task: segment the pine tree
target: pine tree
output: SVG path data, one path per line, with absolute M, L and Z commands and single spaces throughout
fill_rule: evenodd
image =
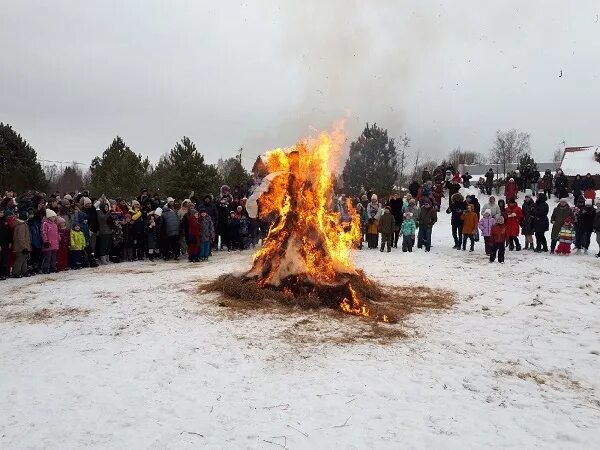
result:
M 347 192 L 358 194 L 362 189 L 371 190 L 381 196 L 388 195 L 392 190 L 398 176 L 398 158 L 396 146 L 393 138 L 389 138 L 387 130 L 380 128 L 375 124 L 370 127 L 368 123 L 359 138 L 351 144 L 349 155 L 342 173 L 345 188 Z
M 188 137 L 184 137 L 168 154 L 162 156 L 154 171 L 153 176 L 155 186 L 163 195 L 181 199 L 187 198 L 192 191 L 198 196 L 218 192 L 221 182 L 216 166 L 205 163 L 203 155 L 198 152 L 195 145 Z
M 525 173 L 527 166 L 532 166 L 530 167 L 534 170 L 538 170 L 537 164 L 536 163 L 532 156 L 528 153 L 524 153 L 519 159 L 518 165 L 518 169 L 520 173 Z
M 151 170 L 151 166 L 148 158 L 142 158 L 141 154 L 135 154 L 125 143 L 121 137 L 117 136 L 112 143 L 103 153 L 101 157 L 94 158 L 90 166 L 91 178 L 91 191 L 93 195 L 98 196 L 105 194 L 107 197 L 114 198 L 120 197 L 125 198 L 130 198 L 136 195 L 139 191 L 141 187 L 146 185 Z
M 48 184 L 44 173 L 41 166 L 37 160 L 37 153 L 22 137 L 13 130 L 11 126 L 0 122 L 0 187 L 1 191 L 10 190 L 17 192 L 22 192 L 28 190 L 37 190 L 42 191 L 46 189 Z
M 248 187 L 248 183 L 252 180 L 252 177 L 248 171 L 244 168 L 239 159 L 233 157 L 225 160 L 220 159 L 217 164 L 218 171 L 224 183 L 229 185 L 233 190 L 236 186 L 240 188 L 240 192 L 245 193 Z

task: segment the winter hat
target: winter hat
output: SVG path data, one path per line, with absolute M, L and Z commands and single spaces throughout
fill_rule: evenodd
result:
M 496 222 L 499 224 L 504 224 L 504 217 L 502 215 L 498 215 L 496 219 Z
M 525 192 L 525 197 L 530 197 L 531 199 L 532 195 L 532 190 L 530 189 L 526 189 Z
M 133 200 L 132 203 L 132 207 L 137 207 L 139 208 L 141 206 L 139 202 L 137 200 Z
M 173 203 L 174 202 L 174 198 L 170 197 L 168 197 L 166 203 L 167 204 Z
M 184 199 L 182 202 L 182 206 L 184 206 L 188 203 L 192 203 L 190 199 Z
M 585 205 L 588 206 L 592 206 L 593 204 L 593 203 L 592 199 L 586 199 L 585 201 Z
M 46 218 L 50 218 L 55 217 L 57 216 L 55 212 L 54 211 L 50 209 L 46 209 Z
M 24 221 L 28 220 L 29 215 L 27 211 L 23 210 L 19 212 L 18 217 L 19 219 Z
M 408 218 L 412 218 L 413 215 L 412 212 L 406 212 L 404 215 L 404 217 Z
M 240 211 L 240 213 L 243 209 L 243 207 L 241 206 L 237 206 L 237 211 Z
M 66 227 L 66 223 L 65 219 L 60 216 L 58 216 L 56 221 L 60 228 L 65 227 Z
M 91 199 L 87 197 L 83 197 L 82 201 L 84 206 L 88 205 L 92 205 L 92 203 Z
M 484 214 L 492 215 L 491 214 L 491 209 L 486 209 L 484 212 Z
M 158 206 L 154 212 L 154 216 L 155 215 L 159 217 L 162 215 L 162 211 L 164 211 L 159 207 Z
M 377 195 L 375 194 L 374 193 L 371 197 L 371 201 L 377 201 L 378 199 Z
M 565 201 L 563 202 L 567 202 L 567 197 L 561 197 L 559 201 L 561 202 Z
M 514 182 L 514 178 L 511 177 L 509 180 L 509 182 Z

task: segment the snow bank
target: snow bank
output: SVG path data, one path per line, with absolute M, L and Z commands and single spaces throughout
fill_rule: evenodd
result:
M 575 151 L 566 151 L 561 166 L 561 168 L 565 175 L 570 176 L 575 176 L 579 174 L 583 176 L 588 173 L 595 175 L 600 175 L 600 164 L 595 159 L 594 155 L 596 151 L 600 151 L 600 147 L 589 147 L 587 148 Z

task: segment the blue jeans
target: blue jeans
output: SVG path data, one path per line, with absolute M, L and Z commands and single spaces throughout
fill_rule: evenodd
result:
M 211 242 L 209 241 L 202 241 L 200 245 L 200 248 L 199 259 L 203 260 L 208 259 L 211 247 Z
M 422 248 L 423 244 L 425 247 L 426 251 L 429 251 L 431 246 L 431 238 L 432 228 L 430 227 L 420 227 L 419 229 L 417 241 L 417 248 Z

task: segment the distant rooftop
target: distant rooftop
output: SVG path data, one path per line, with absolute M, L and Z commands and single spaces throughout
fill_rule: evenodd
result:
M 600 175 L 600 163 L 597 162 L 595 158 L 595 153 L 600 151 L 600 147 L 594 146 L 587 147 L 569 147 L 565 148 L 563 158 L 560 166 L 566 176 L 584 175 L 590 173 L 593 175 Z

